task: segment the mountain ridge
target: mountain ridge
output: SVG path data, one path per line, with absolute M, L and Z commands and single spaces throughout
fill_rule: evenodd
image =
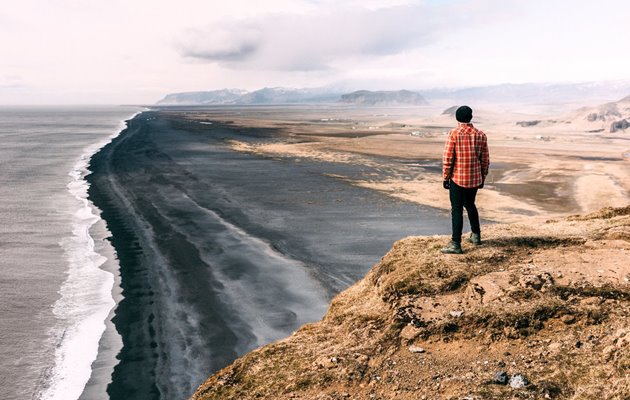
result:
M 630 101 L 630 81 L 606 81 L 602 82 L 558 83 L 535 83 L 505 84 L 452 88 L 438 88 L 403 90 L 420 94 L 427 102 L 444 101 L 463 104 L 473 102 L 504 103 L 546 103 L 580 102 L 584 104 L 591 102 L 611 102 L 621 98 L 621 102 Z M 337 103 L 344 96 L 355 92 L 334 87 L 305 88 L 266 87 L 258 90 L 229 89 L 172 93 L 157 101 L 156 105 L 225 105 L 252 104 L 284 104 Z M 396 90 L 380 92 L 397 92 Z
M 361 90 L 342 95 L 339 101 L 340 103 L 360 105 L 371 106 L 375 106 L 380 105 L 384 106 L 403 105 L 427 105 L 428 101 L 419 93 L 402 89 L 404 90 L 392 91 L 377 91 Z
M 267 87 L 253 91 L 249 91 L 238 89 L 227 89 L 208 91 L 171 93 L 167 95 L 156 103 L 156 105 L 246 105 L 271 104 L 296 104 L 319 103 L 332 103 L 338 100 L 341 93 L 322 88 L 301 88 L 301 89 L 278 87 Z

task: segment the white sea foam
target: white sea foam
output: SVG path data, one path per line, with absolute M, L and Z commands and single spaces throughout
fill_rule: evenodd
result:
M 55 353 L 55 363 L 49 375 L 47 387 L 39 397 L 43 400 L 74 400 L 79 398 L 92 374 L 91 365 L 97 357 L 99 342 L 105 330 L 105 322 L 115 303 L 112 294 L 114 275 L 101 269 L 107 258 L 96 252 L 94 239 L 90 235 L 90 228 L 100 220 L 99 213 L 88 199 L 88 183 L 84 178 L 89 173 L 88 169 L 91 157 L 98 151 L 116 137 L 125 127 L 124 121 L 117 131 L 111 136 L 86 148 L 69 173 L 71 180 L 67 186 L 69 193 L 77 200 L 77 208 L 72 217 L 72 236 L 63 238 L 60 242 L 69 265 L 67 278 L 60 290 L 61 297 L 54 305 L 53 312 L 60 321 L 63 327 L 58 336 L 58 341 Z

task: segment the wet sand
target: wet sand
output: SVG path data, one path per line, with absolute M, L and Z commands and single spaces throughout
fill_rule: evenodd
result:
M 233 143 L 254 146 L 289 138 L 284 131 L 254 124 L 248 127 L 237 127 L 228 121 L 193 121 L 200 111 L 145 112 L 130 122 L 127 130 L 92 159 L 89 197 L 102 211 L 119 258 L 123 300 L 118 305 L 113 321 L 124 342 L 108 393 L 112 399 L 185 398 L 209 375 L 255 347 L 285 337 L 304 323 L 321 319 L 331 297 L 360 279 L 398 239 L 411 235 L 444 234 L 450 230 L 447 215 L 429 207 L 406 201 L 349 182 L 377 176 L 387 177 L 391 172 L 367 165 L 288 156 L 278 157 L 234 150 Z M 278 110 L 269 110 L 270 115 L 279 116 Z

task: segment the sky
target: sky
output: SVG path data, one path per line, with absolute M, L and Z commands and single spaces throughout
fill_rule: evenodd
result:
M 630 79 L 630 54 L 628 50 L 630 1 L 624 0 L 306 0 L 18 0 L 0 0 L 0 104 L 151 104 L 168 93 L 233 88 L 255 90 L 264 87 L 324 87 L 382 90 L 480 86 L 507 83 L 552 82 L 586 82 Z

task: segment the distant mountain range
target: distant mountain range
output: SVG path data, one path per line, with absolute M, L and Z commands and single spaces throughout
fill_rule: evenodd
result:
M 342 95 L 340 101 L 341 103 L 350 104 L 374 106 L 416 105 L 425 105 L 429 103 L 423 96 L 418 93 L 407 90 L 391 91 L 373 91 L 361 90 Z
M 612 101 L 628 95 L 630 91 L 630 81 L 604 81 L 602 82 L 568 83 L 542 83 L 508 84 L 452 89 L 435 89 L 423 90 L 422 93 L 429 101 L 446 100 L 461 104 L 476 102 L 501 103 L 543 104 L 550 103 L 567 103 L 576 102 L 583 103 L 605 101 Z
M 429 104 L 419 93 L 406 90 L 392 91 L 369 91 L 365 90 L 357 91 L 347 94 L 332 90 L 319 88 L 311 89 L 266 88 L 250 92 L 238 89 L 227 89 L 211 91 L 174 93 L 166 96 L 155 104 L 160 105 L 252 105 L 275 104 L 302 104 L 335 103 L 351 104 L 369 106 L 391 106 L 422 105 Z
M 238 89 L 225 89 L 221 90 L 190 92 L 168 94 L 155 104 L 170 105 L 194 105 L 217 104 L 232 104 L 238 100 L 242 96 L 247 93 L 247 91 Z
M 276 87 L 278 88 L 265 88 L 250 92 L 238 89 L 227 89 L 211 91 L 197 92 L 186 92 L 169 94 L 155 104 L 159 105 L 252 105 L 275 104 L 296 104 L 319 103 L 333 103 L 338 101 L 342 93 L 321 88 L 309 89 L 297 89 Z
M 630 81 L 612 81 L 604 82 L 548 84 L 544 83 L 510 84 L 453 89 L 447 88 L 416 91 L 405 90 L 391 91 L 373 91 L 361 90 L 350 93 L 337 89 L 325 88 L 265 88 L 253 91 L 234 89 L 177 93 L 169 94 L 155 104 L 160 105 L 258 105 L 281 104 L 350 104 L 368 106 L 422 105 L 439 101 L 448 101 L 458 104 L 477 102 L 504 103 L 533 103 L 538 104 L 553 103 L 609 101 L 626 96 L 630 93 Z

